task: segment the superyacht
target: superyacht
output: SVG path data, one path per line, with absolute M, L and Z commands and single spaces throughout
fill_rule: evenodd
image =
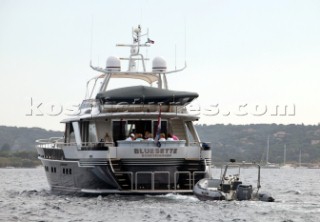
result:
M 148 31 L 142 35 L 141 26 L 132 29 L 132 36 L 133 40 L 131 44 L 116 44 L 120 47 L 129 47 L 130 55 L 126 58 L 121 58 L 110 56 L 107 60 L 105 68 L 90 65 L 92 69 L 98 72 L 97 76 L 88 81 L 86 95 L 77 114 L 62 121 L 65 126 L 64 137 L 58 138 L 38 139 L 36 146 L 38 157 L 43 165 L 48 182 L 52 191 L 95 194 L 109 194 L 113 193 L 138 194 L 192 193 L 194 185 L 200 180 L 209 176 L 211 161 L 211 150 L 209 144 L 201 142 L 193 123 L 198 120 L 199 116 L 188 113 L 186 106 L 199 96 L 194 92 L 170 90 L 168 86 L 167 75 L 184 70 L 186 66 L 180 69 L 167 70 L 166 61 L 161 57 L 154 57 L 151 70 L 147 72 L 145 63 L 148 59 L 141 52 L 143 47 L 149 47 L 155 42 L 149 39 Z M 145 84 L 124 87 L 112 88 L 110 84 L 114 78 L 122 81 L 139 80 Z M 122 71 L 121 63 L 127 63 L 126 71 Z

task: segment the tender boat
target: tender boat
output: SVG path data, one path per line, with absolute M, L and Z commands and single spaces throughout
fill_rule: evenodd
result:
M 274 200 L 270 193 L 266 192 L 261 192 L 259 191 L 261 187 L 260 182 L 260 165 L 255 163 L 249 164 L 236 164 L 235 160 L 231 160 L 231 163 L 227 164 L 223 167 L 221 171 L 221 175 L 219 179 L 211 178 L 204 178 L 197 182 L 193 189 L 194 194 L 198 199 L 203 200 L 236 200 L 240 201 L 247 200 L 258 200 L 268 202 L 273 202 Z M 240 179 L 240 169 L 244 166 L 256 166 L 258 169 L 258 177 L 256 191 L 251 184 L 244 184 Z M 228 169 L 232 168 L 236 169 L 235 173 L 229 175 L 228 170 Z
M 200 180 L 207 177 L 211 163 L 211 152 L 209 144 L 201 142 L 193 124 L 200 117 L 188 113 L 186 108 L 199 94 L 192 92 L 171 90 L 168 86 L 167 74 L 183 71 L 186 67 L 168 72 L 165 59 L 156 56 L 152 62 L 152 70 L 147 71 L 145 63 L 146 58 L 141 52 L 141 47 L 149 47 L 155 42 L 148 38 L 148 32 L 142 35 L 141 26 L 132 29 L 133 44 L 118 44 L 117 46 L 130 48 L 130 54 L 128 58 L 119 58 L 112 56 L 107 59 L 105 68 L 97 67 L 90 64 L 91 68 L 100 74 L 88 81 L 86 97 L 75 115 L 62 121 L 65 125 L 64 138 L 57 138 L 39 139 L 36 146 L 38 157 L 43 165 L 49 185 L 53 191 L 99 194 L 107 193 L 124 193 L 128 194 L 145 193 L 155 194 L 160 193 L 191 193 L 195 184 Z M 109 86 L 113 79 L 138 80 L 146 84 L 111 89 Z M 140 138 L 135 140 L 127 139 L 130 135 L 137 137 L 141 134 L 148 134 L 147 138 Z M 122 61 L 128 61 L 128 68 L 123 72 L 121 65 Z M 172 138 L 160 139 L 160 134 L 173 134 Z M 144 43 L 143 38 L 147 38 Z

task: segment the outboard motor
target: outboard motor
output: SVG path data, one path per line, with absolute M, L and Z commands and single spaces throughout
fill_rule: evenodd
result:
M 252 190 L 252 185 L 247 185 L 239 184 L 236 190 L 236 194 L 237 200 L 241 201 L 244 200 L 250 200 L 252 196 L 253 188 Z

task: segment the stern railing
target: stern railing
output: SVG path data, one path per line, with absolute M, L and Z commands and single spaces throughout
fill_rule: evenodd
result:
M 202 175 L 206 175 L 207 171 L 196 171 L 192 172 L 188 171 L 175 171 L 173 181 L 171 181 L 171 176 L 169 171 L 139 171 L 135 172 L 127 171 L 117 171 L 116 174 L 124 174 L 128 176 L 130 182 L 129 186 L 127 190 L 132 191 L 137 191 L 141 190 L 148 191 L 148 190 L 152 191 L 159 190 L 156 186 L 157 184 L 155 178 L 156 180 L 156 175 L 166 175 L 167 181 L 165 181 L 166 187 L 165 189 L 175 191 L 180 190 L 184 190 L 186 186 L 188 190 L 192 190 L 193 186 L 195 185 L 197 181 L 196 182 L 197 175 L 201 174 Z M 145 188 L 146 184 L 145 177 L 141 177 L 146 175 L 150 175 L 150 188 Z M 180 183 L 183 182 L 179 180 L 179 177 L 183 175 L 185 175 L 187 179 L 188 180 L 184 181 L 183 188 L 180 187 Z M 140 180 L 139 178 L 140 175 Z
M 77 146 L 77 144 L 78 143 L 74 142 L 65 143 L 63 137 L 50 137 L 52 138 L 42 139 L 36 140 L 36 147 L 43 148 L 52 148 L 61 149 L 62 147 L 69 146 Z M 114 146 L 114 143 L 112 142 L 82 142 L 81 145 L 81 150 L 93 150 L 106 149 L 110 146 Z

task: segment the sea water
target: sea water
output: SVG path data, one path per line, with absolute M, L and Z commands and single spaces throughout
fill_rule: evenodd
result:
M 201 201 L 192 195 L 183 195 L 171 194 L 150 196 L 152 195 L 111 195 L 99 196 L 59 195 L 51 193 L 47 183 L 43 167 L 34 169 L 0 169 L 0 221 L 117 221 L 124 221 L 128 222 L 141 221 L 182 221 L 186 222 L 205 221 L 260 221 L 279 221 L 284 222 L 313 221 L 320 222 L 320 169 L 261 169 L 261 180 L 262 190 L 270 192 L 276 200 L 275 202 L 243 201 Z M 257 174 L 256 169 L 243 169 L 241 173 L 244 181 L 254 185 L 257 181 Z M 216 168 L 212 173 L 219 177 L 220 171 Z

